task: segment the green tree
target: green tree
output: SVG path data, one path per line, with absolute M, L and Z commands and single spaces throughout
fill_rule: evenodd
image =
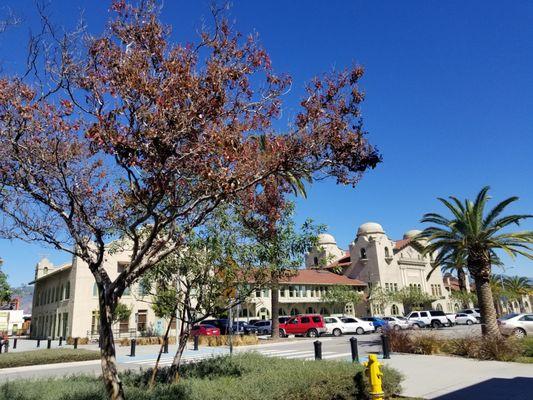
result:
M 450 218 L 434 213 L 429 213 L 424 215 L 422 222 L 436 224 L 425 229 L 418 237 L 419 242 L 425 244 L 425 253 L 436 254 L 435 263 L 440 266 L 443 261 L 455 254 L 465 255 L 466 259 L 466 265 L 475 282 L 476 290 L 481 312 L 482 326 L 483 335 L 500 336 L 499 332 L 490 281 L 492 267 L 491 262 L 495 250 L 502 250 L 512 257 L 520 255 L 533 259 L 529 245 L 533 242 L 533 231 L 509 232 L 501 232 L 513 224 L 519 224 L 522 220 L 532 217 L 528 215 L 516 215 L 500 216 L 506 207 L 519 198 L 511 197 L 499 203 L 486 214 L 485 209 L 486 204 L 489 199 L 488 193 L 489 187 L 484 187 L 479 193 L 474 201 L 466 200 L 462 202 L 455 197 L 450 196 L 450 200 L 438 198 L 452 214 Z
M 113 322 L 115 323 L 120 321 L 129 319 L 131 315 L 132 311 L 132 309 L 126 305 L 122 303 L 118 303 L 114 310 L 113 309 L 112 318 Z
M 466 308 L 470 307 L 470 303 L 474 304 L 474 306 L 477 306 L 477 297 L 475 293 L 467 290 L 467 291 L 456 290 L 451 292 L 450 297 L 451 299 L 460 303 L 462 308 Z
M 530 283 L 528 278 L 524 277 L 516 276 L 510 277 L 504 277 L 504 286 L 509 297 L 514 300 L 517 300 L 519 304 L 521 312 L 525 312 L 523 301 L 523 297 L 529 295 L 532 291 Z
M 322 296 L 321 301 L 329 304 L 335 306 L 341 306 L 343 310 L 347 307 L 345 306 L 352 305 L 354 312 L 358 304 L 364 302 L 364 294 L 357 291 L 354 287 L 346 285 L 334 285 L 329 287 L 324 296 Z
M 266 270 L 268 283 L 267 287 L 271 288 L 271 308 L 272 330 L 271 337 L 279 338 L 279 282 L 284 277 L 288 277 L 296 273 L 297 269 L 301 267 L 304 261 L 304 256 L 308 249 L 318 244 L 318 235 L 326 228 L 322 225 L 315 225 L 312 220 L 306 220 L 298 231 L 293 219 L 294 213 L 294 204 L 290 202 L 285 202 L 283 198 L 270 193 L 264 201 L 275 202 L 279 211 L 273 215 L 269 212 L 264 213 L 263 210 L 267 210 L 271 207 L 249 208 L 243 212 L 243 218 L 244 236 L 250 237 L 255 243 L 255 250 L 262 269 Z M 303 189 L 299 188 L 298 192 L 303 193 Z
M 392 291 L 388 292 L 389 300 L 391 302 L 395 302 L 402 303 L 404 307 L 405 312 L 407 313 L 414 309 L 421 309 L 425 308 L 437 299 L 436 298 L 417 288 L 413 287 L 406 287 L 398 291 Z
M 7 276 L 4 272 L 0 270 L 0 304 L 8 303 L 11 299 L 13 292 L 13 290 L 9 284 L 7 280 Z M 0 267 L 2 266 L 3 262 L 4 261 L 0 259 Z

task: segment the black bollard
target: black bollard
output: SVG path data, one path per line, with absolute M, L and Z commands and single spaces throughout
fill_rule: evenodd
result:
M 165 338 L 164 340 L 163 353 L 166 353 L 164 354 L 168 353 L 168 338 Z
M 193 350 L 197 351 L 198 349 L 199 340 L 199 336 L 197 335 L 195 335 L 194 338 L 194 346 Z
M 59 338 L 59 342 L 58 346 L 60 346 L 61 348 L 62 344 L 63 338 L 61 335 Z
M 350 340 L 351 354 L 352 358 L 352 362 L 356 362 L 359 363 L 358 344 L 357 338 L 353 337 Z
M 15 338 L 14 337 L 13 345 L 13 349 L 16 349 L 17 344 L 17 340 L 19 339 Z
M 47 341 L 47 349 L 51 349 L 51 345 L 52 339 L 48 338 Z
M 102 346 L 102 338 L 103 337 L 99 336 L 98 345 L 98 346 L 101 350 Z
M 132 339 L 131 342 L 130 357 L 135 357 L 136 343 L 136 339 Z
M 37 343 L 36 347 L 39 348 L 40 346 L 40 340 L 42 339 L 37 339 Z
M 322 358 L 322 343 L 318 340 L 317 339 L 314 343 L 314 346 L 315 360 L 321 360 Z
M 4 344 L 2 340 L 0 340 L 0 354 L 2 354 L 2 351 Z
M 74 338 L 74 349 L 77 349 L 78 345 L 78 337 Z
M 6 340 L 5 343 L 5 353 L 8 353 L 9 349 L 9 340 Z
M 390 359 L 390 340 L 388 336 L 389 335 L 382 334 L 384 335 L 381 335 L 382 342 L 383 356 L 384 359 Z

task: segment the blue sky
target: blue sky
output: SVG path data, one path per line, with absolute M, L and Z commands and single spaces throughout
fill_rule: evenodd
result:
M 308 189 L 308 198 L 297 200 L 297 217 L 300 222 L 309 217 L 327 225 L 341 247 L 346 248 L 355 235 L 358 225 L 368 221 L 380 222 L 392 239 L 400 239 L 406 230 L 423 227 L 418 223 L 424 212 L 443 211 L 435 197 L 452 195 L 473 197 L 484 184 L 492 187 L 493 202 L 514 195 L 520 196 L 520 201 L 508 209 L 511 213 L 533 213 L 533 25 L 533 2 L 457 1 L 379 1 L 269 1 L 257 2 L 234 0 L 229 15 L 241 33 L 258 32 L 262 43 L 270 53 L 275 70 L 292 74 L 294 83 L 285 100 L 284 116 L 294 114 L 305 83 L 316 74 L 356 63 L 364 66 L 366 72 L 361 84 L 366 93 L 363 114 L 370 141 L 383 153 L 383 164 L 367 174 L 356 188 L 336 186 L 334 182 L 319 182 Z M 35 263 L 46 253 L 53 262 L 67 262 L 69 257 L 39 246 L 0 240 L 0 253 L 11 284 L 29 283 L 33 276 Z M 4 72 L 20 71 L 24 64 L 25 42 L 29 26 L 37 28 L 31 0 L 3 0 L 2 7 L 9 7 L 24 18 L 24 24 L 0 37 L 0 55 Z M 164 21 L 173 25 L 173 37 L 181 41 L 191 40 L 203 20 L 208 20 L 208 1 L 174 1 L 166 0 L 162 14 Z M 90 31 L 97 32 L 103 27 L 108 6 L 107 1 L 71 0 L 51 0 L 50 11 L 55 22 L 71 26 L 83 9 Z M 533 275 L 533 263 L 523 258 L 514 261 L 504 258 L 510 274 Z M 526 222 L 522 227 L 533 230 L 533 222 Z

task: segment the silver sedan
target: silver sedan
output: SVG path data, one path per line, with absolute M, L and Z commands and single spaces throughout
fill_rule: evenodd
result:
M 499 327 L 501 333 L 506 336 L 513 335 L 518 338 L 522 338 L 529 335 L 533 335 L 533 314 L 529 313 L 523 313 L 519 314 L 509 314 L 498 319 L 498 323 Z

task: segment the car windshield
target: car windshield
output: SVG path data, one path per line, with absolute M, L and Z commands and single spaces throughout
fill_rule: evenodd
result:
M 514 313 L 510 313 L 512 314 L 508 314 L 500 318 L 500 320 L 506 320 L 511 319 L 519 315 L 520 314 Z

